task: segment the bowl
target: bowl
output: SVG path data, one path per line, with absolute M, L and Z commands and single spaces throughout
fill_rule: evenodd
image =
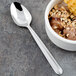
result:
M 57 46 L 63 49 L 70 51 L 76 51 L 76 41 L 66 39 L 60 36 L 54 31 L 50 25 L 48 18 L 48 15 L 50 11 L 53 7 L 53 6 L 57 4 L 61 1 L 63 0 L 51 0 L 47 6 L 45 12 L 45 26 L 46 32 L 50 40 Z

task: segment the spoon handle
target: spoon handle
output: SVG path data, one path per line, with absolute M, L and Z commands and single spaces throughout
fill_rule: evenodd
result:
M 33 37 L 41 50 L 44 55 L 51 66 L 56 73 L 56 74 L 60 74 L 59 75 L 63 73 L 63 70 L 62 69 L 56 61 L 52 55 L 46 47 L 39 37 L 31 27 L 32 26 L 28 26 L 28 28 Z

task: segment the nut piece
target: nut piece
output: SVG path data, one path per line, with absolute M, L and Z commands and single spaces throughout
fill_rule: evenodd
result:
M 67 38 L 69 35 L 70 34 L 66 34 Z
M 76 21 L 75 19 L 72 23 L 72 26 L 75 27 L 76 27 Z
M 69 16 L 72 18 L 74 18 L 74 15 Z
M 54 9 L 58 9 L 58 5 L 56 5 L 55 4 Z

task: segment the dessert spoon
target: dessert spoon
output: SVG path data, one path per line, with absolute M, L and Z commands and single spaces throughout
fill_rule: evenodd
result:
M 31 27 L 30 24 L 32 20 L 32 17 L 30 13 L 21 3 L 17 2 L 13 2 L 10 7 L 10 10 L 12 18 L 17 25 L 21 27 L 25 27 L 28 28 L 28 29 L 36 42 L 44 55 L 51 66 L 56 73 L 56 74 L 60 74 L 59 75 L 63 73 L 63 71 L 59 64 L 58 64 L 52 55 L 46 47 L 39 37 Z

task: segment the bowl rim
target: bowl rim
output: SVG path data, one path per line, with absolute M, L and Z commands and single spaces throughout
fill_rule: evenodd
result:
M 67 39 L 64 38 L 60 36 L 54 31 L 50 25 L 48 18 L 48 15 L 50 11 L 53 7 L 55 4 L 54 3 L 56 0 L 51 0 L 48 4 L 45 11 L 45 23 L 48 23 L 44 26 L 47 26 L 49 31 L 58 39 L 66 43 L 75 44 L 76 44 L 76 41 L 71 40 Z M 57 3 L 56 4 L 59 2 L 57 0 Z M 51 9 L 50 10 L 50 8 L 51 8 Z

